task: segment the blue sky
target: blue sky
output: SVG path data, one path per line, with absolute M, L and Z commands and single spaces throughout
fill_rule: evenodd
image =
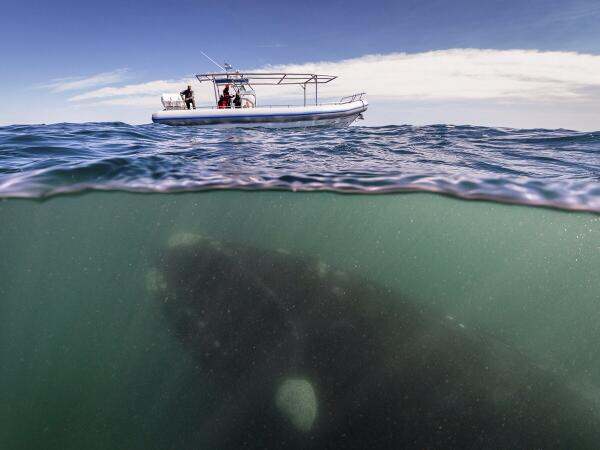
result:
M 106 0 L 102 2 L 57 1 L 11 2 L 3 5 L 0 17 L 0 39 L 4 67 L 0 72 L 0 94 L 4 99 L 0 108 L 0 123 L 49 122 L 67 120 L 106 120 L 111 116 L 117 120 L 142 121 L 153 111 L 143 104 L 129 109 L 125 106 L 64 103 L 85 89 L 148 82 L 154 80 L 179 80 L 193 73 L 215 69 L 199 53 L 203 50 L 220 61 L 227 60 L 239 67 L 260 68 L 268 64 L 284 66 L 314 62 L 334 62 L 371 55 L 414 54 L 453 49 L 533 50 L 596 55 L 600 55 L 600 1 L 577 1 L 535 0 L 531 1 L 467 0 L 443 1 L 335 1 L 331 2 L 179 1 L 155 1 L 133 2 Z M 454 123 L 477 122 L 477 98 L 470 111 L 467 98 L 443 98 L 437 100 L 455 112 L 442 118 Z M 113 74 L 100 83 L 84 85 L 79 89 L 53 90 L 39 86 L 63 81 L 89 79 L 100 74 Z M 498 125 L 514 125 L 514 112 L 507 112 L 504 121 L 501 110 L 511 111 L 504 102 L 488 120 L 499 120 Z M 412 109 L 425 108 L 437 99 L 415 96 L 408 99 Z M 530 111 L 522 117 L 531 117 L 532 105 L 522 100 L 515 108 Z M 590 79 L 581 86 L 597 94 L 595 81 Z M 566 118 L 564 127 L 576 125 L 578 118 Z M 547 126 L 561 125 L 558 117 Z M 413 122 L 427 122 L 426 114 Z M 405 123 L 401 114 L 394 122 Z M 581 114 L 590 113 L 588 103 Z M 523 126 L 537 125 L 524 121 Z M 435 65 L 426 68 L 434 71 Z

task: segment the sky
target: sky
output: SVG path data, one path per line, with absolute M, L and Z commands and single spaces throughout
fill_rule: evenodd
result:
M 321 90 L 323 101 L 365 90 L 370 103 L 363 125 L 448 123 L 533 128 L 600 129 L 600 0 L 492 0 L 300 1 L 145 1 L 105 0 L 101 2 L 55 0 L 51 1 L 4 2 L 0 16 L 0 124 L 105 121 L 149 123 L 152 112 L 161 109 L 160 93 L 181 91 L 195 73 L 218 70 L 200 51 L 240 69 L 314 71 L 340 76 Z M 280 92 L 258 91 L 259 101 L 288 103 L 294 95 L 301 102 L 301 90 Z M 195 93 L 199 105 L 211 103 L 210 92 L 198 86 Z

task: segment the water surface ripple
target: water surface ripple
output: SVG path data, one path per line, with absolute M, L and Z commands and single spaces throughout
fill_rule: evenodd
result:
M 472 198 L 600 212 L 600 132 L 588 133 L 565 130 L 533 130 L 443 125 L 421 126 L 353 127 L 345 129 L 278 130 L 264 129 L 211 130 L 196 128 L 178 128 L 152 124 L 135 126 L 119 123 L 87 123 L 83 124 L 19 125 L 0 127 L 0 197 L 42 197 L 91 189 L 151 192 L 171 192 L 212 189 L 255 189 L 320 190 L 361 193 L 384 193 L 404 191 L 428 191 Z

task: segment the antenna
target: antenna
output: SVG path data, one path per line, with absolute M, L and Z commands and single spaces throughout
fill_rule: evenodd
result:
M 200 51 L 204 56 L 214 64 L 220 68 L 222 70 L 226 72 L 228 71 L 205 53 L 202 51 Z

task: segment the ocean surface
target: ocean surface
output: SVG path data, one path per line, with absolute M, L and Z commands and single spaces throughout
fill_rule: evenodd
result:
M 565 130 L 523 130 L 443 125 L 425 126 L 352 127 L 347 129 L 295 130 L 268 130 L 211 131 L 151 125 L 133 126 L 122 123 L 90 123 L 0 127 L 0 197 L 43 197 L 59 193 L 93 190 L 120 190 L 144 192 L 172 192 L 214 189 L 271 189 L 365 193 L 416 191 L 438 192 L 465 198 L 474 198 L 600 212 L 600 133 L 584 133 Z
M 305 130 L 207 130 L 113 123 L 0 126 L 0 449 L 362 448 L 595 448 L 600 438 L 600 148 L 600 134 L 558 130 L 520 130 L 447 125 Z

